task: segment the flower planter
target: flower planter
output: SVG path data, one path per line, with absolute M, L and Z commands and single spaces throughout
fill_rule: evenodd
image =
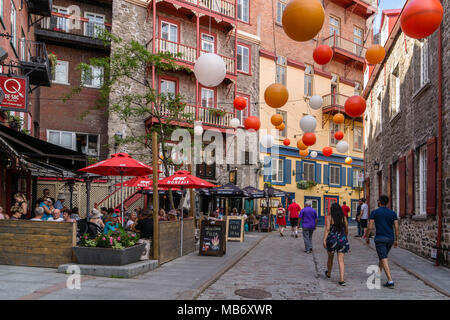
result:
M 131 263 L 138 262 L 141 256 L 145 249 L 145 244 L 138 244 L 129 248 L 121 249 L 104 248 L 92 247 L 78 247 L 80 246 L 73 247 L 74 253 L 77 259 L 79 264 L 98 265 L 126 265 Z

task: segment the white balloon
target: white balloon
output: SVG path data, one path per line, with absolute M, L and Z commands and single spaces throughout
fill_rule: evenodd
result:
M 310 98 L 309 104 L 312 109 L 317 110 L 321 108 L 323 104 L 323 98 L 321 96 L 315 95 Z
M 312 151 L 310 154 L 311 159 L 312 158 L 316 158 L 318 154 L 316 151 Z
M 231 127 L 236 128 L 240 126 L 240 124 L 241 124 L 239 119 L 235 118 L 233 118 L 232 120 L 231 118 L 230 125 Z
M 205 53 L 200 56 L 195 63 L 194 72 L 197 79 L 203 86 L 210 87 L 215 87 L 219 85 L 224 80 L 226 73 L 226 67 L 223 59 L 219 55 L 212 53 Z
M 204 131 L 202 126 L 195 126 L 194 129 L 194 134 L 197 136 L 201 136 L 203 134 L 203 130 Z
M 337 151 L 341 153 L 346 153 L 348 150 L 349 146 L 347 142 L 345 141 L 339 141 L 336 146 Z
M 270 148 L 274 145 L 274 140 L 273 136 L 269 135 L 263 135 L 261 139 L 261 145 L 265 148 L 269 149 Z
M 309 115 L 305 115 L 300 121 L 300 128 L 306 133 L 315 131 L 317 125 L 317 121 L 314 116 Z

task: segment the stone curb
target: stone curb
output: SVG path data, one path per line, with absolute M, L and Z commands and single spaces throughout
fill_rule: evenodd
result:
M 236 257 L 224 265 L 224 267 L 203 283 L 203 284 L 200 288 L 186 291 L 178 295 L 175 300 L 196 300 L 203 292 L 220 278 L 224 274 L 229 270 L 250 252 L 254 248 L 263 240 L 267 238 L 271 233 L 267 233 L 267 234 L 263 236 L 252 245 L 249 248 L 243 249 L 238 253 L 237 252 Z
M 414 276 L 425 283 L 427 285 L 431 287 L 442 294 L 448 296 L 446 297 L 450 297 L 450 292 L 447 290 L 442 288 L 434 282 L 430 281 L 424 277 L 409 268 L 405 266 L 400 262 L 394 258 L 389 258 L 389 260 L 393 262 L 399 267 L 410 274 Z M 369 245 L 369 248 L 373 250 L 373 251 L 377 251 L 374 247 Z M 361 239 L 357 239 L 362 242 L 365 246 L 366 245 L 365 241 Z

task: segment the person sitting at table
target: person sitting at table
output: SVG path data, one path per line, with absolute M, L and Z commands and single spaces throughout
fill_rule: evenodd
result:
M 36 207 L 34 211 L 35 217 L 31 219 L 29 220 L 31 221 L 42 221 L 42 218 L 44 214 L 44 209 L 41 207 L 37 207 L 37 209 Z
M 11 220 L 17 220 L 22 219 L 22 214 L 23 216 L 22 209 L 22 208 L 18 206 L 14 206 L 10 209 L 11 215 Z
M 75 222 L 75 220 L 71 218 L 71 210 L 67 208 L 64 208 L 63 211 L 63 216 L 64 222 Z
M 79 212 L 79 208 L 78 207 L 74 207 L 71 211 L 71 218 L 75 220 L 76 221 L 80 220 Z
M 105 226 L 102 219 L 102 214 L 95 208 L 93 208 L 90 217 L 90 222 L 97 224 L 101 229 L 102 230 L 103 230 Z
M 0 208 L 0 220 L 8 220 L 10 218 L 9 215 L 7 215 L 4 211 L 4 209 L 1 205 Z
M 137 219 L 138 217 L 137 212 L 133 212 L 130 214 L 130 218 L 127 222 L 125 229 L 128 230 L 132 230 L 132 227 L 137 223 Z
M 247 220 L 249 225 L 252 229 L 252 230 L 256 230 L 258 227 L 259 221 L 253 211 L 249 216 Z
M 27 201 L 25 195 L 22 193 L 17 193 L 14 195 L 15 205 L 21 208 L 22 210 L 22 212 L 25 216 L 27 213 L 28 206 Z
M 52 217 L 50 217 L 47 221 L 61 222 L 65 220 L 59 215 L 61 215 L 61 211 L 58 209 L 54 209 L 52 213 Z
M 48 199 L 43 199 L 43 202 L 40 203 L 39 207 L 42 207 L 44 210 L 44 214 L 42 220 L 45 221 L 52 217 L 52 203 L 51 199 L 47 198 Z
M 168 219 L 167 215 L 164 209 L 162 207 L 159 212 L 158 220 L 161 221 L 167 221 Z
M 178 220 L 176 211 L 174 210 L 170 210 L 168 214 L 168 221 L 176 221 Z
M 153 235 L 153 213 L 149 210 L 144 210 L 142 217 L 136 224 L 132 226 L 132 230 L 140 232 L 140 237 L 143 239 L 152 239 Z
M 231 213 L 229 214 L 232 216 L 238 216 L 238 212 L 237 208 L 233 208 Z
M 115 213 L 114 212 L 111 216 L 111 221 L 106 222 L 103 233 L 107 235 L 110 230 L 114 232 L 115 231 L 119 228 L 119 218 L 117 214 Z

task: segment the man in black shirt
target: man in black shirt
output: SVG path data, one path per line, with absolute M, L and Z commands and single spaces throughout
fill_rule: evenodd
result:
M 140 237 L 143 239 L 152 239 L 153 235 L 153 215 L 149 210 L 148 212 L 147 210 L 143 212 L 142 217 L 132 228 L 140 232 Z
M 361 215 L 361 211 L 362 201 L 360 198 L 357 208 L 356 219 L 358 231 L 357 235 L 354 237 L 362 237 L 363 233 L 363 231 L 361 227 L 361 223 L 360 221 Z

